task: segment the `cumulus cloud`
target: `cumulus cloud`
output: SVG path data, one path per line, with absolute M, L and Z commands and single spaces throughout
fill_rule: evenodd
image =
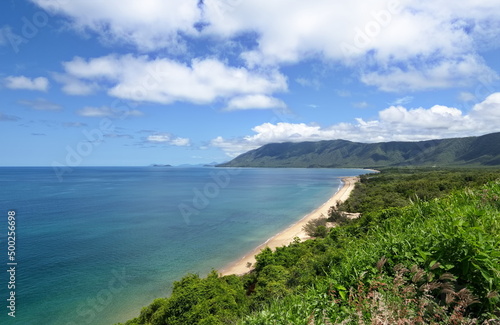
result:
M 476 104 L 473 108 L 472 112 L 470 113 L 471 117 L 475 120 L 481 120 L 488 124 L 490 123 L 494 125 L 499 125 L 500 115 L 500 93 L 498 92 L 492 94 L 486 98 L 483 102 Z
M 115 43 L 119 42 L 134 45 L 141 51 L 150 51 L 162 48 L 178 48 L 183 46 L 179 33 L 190 35 L 197 33 L 195 25 L 200 19 L 201 12 L 198 6 L 198 0 L 145 0 L 140 2 L 133 0 L 109 0 L 105 1 L 85 0 L 62 1 L 58 0 L 31 0 L 49 13 L 63 15 L 69 19 L 73 28 L 80 31 L 88 31 L 97 33 L 105 43 Z
M 500 93 L 494 93 L 486 98 L 483 102 L 476 104 L 468 114 L 456 108 L 438 105 L 428 108 L 415 108 L 409 109 L 402 106 L 391 106 L 379 112 L 377 119 L 366 121 L 359 118 L 353 123 L 341 123 L 325 127 L 317 125 L 300 123 L 265 123 L 252 128 L 254 134 L 232 139 L 216 138 L 211 141 L 211 145 L 222 149 L 228 156 L 233 157 L 237 155 L 269 143 L 290 142 L 313 141 L 341 139 L 360 142 L 411 141 L 477 135 L 500 131 Z
M 97 117 L 104 118 L 102 117 L 116 118 L 122 118 L 142 116 L 143 114 L 141 111 L 132 109 L 128 110 L 120 110 L 112 108 L 105 106 L 97 107 L 87 106 L 77 111 L 76 113 L 81 116 L 86 117 Z
M 320 58 L 358 68 L 361 72 L 362 81 L 385 91 L 400 91 L 442 88 L 471 83 L 484 73 L 496 75 L 483 61 L 478 53 L 478 39 L 498 48 L 499 40 L 492 35 L 500 33 L 500 23 L 495 15 L 498 2 L 488 0 L 480 1 L 466 0 L 452 6 L 445 0 L 426 2 L 414 0 L 388 0 L 336 2 L 328 0 L 301 1 L 297 0 L 278 0 L 270 2 L 265 0 L 240 1 L 228 11 L 218 0 L 206 1 L 207 32 L 219 35 L 233 36 L 248 31 L 257 32 L 257 46 L 241 54 L 249 65 L 295 63 L 312 58 Z
M 323 129 L 319 126 L 300 123 L 297 124 L 281 122 L 276 124 L 266 123 L 256 126 L 251 130 L 256 134 L 234 139 L 225 139 L 222 137 L 218 137 L 212 140 L 210 144 L 223 150 L 229 157 L 234 157 L 242 153 L 259 147 L 268 143 L 287 142 L 316 141 L 336 138 L 337 131 L 332 129 Z
M 102 57 L 86 60 L 78 57 L 63 64 L 69 80 L 77 80 L 83 84 L 95 83 L 101 88 L 106 89 L 109 95 L 123 99 L 168 104 L 180 101 L 198 104 L 208 104 L 220 99 L 229 101 L 228 109 L 239 109 L 258 108 L 272 108 L 284 106 L 282 102 L 267 95 L 288 90 L 286 78 L 275 70 L 251 70 L 244 67 L 231 67 L 222 62 L 215 59 L 193 60 L 190 65 L 167 59 L 150 59 L 146 56 L 119 55 L 109 55 Z
M 480 44 L 486 44 L 490 48 L 499 48 L 500 21 L 497 16 L 498 0 L 463 0 L 450 6 L 449 0 L 424 1 L 414 0 L 355 0 L 344 2 L 325 0 L 204 0 L 148 0 L 139 2 L 131 0 L 88 1 L 31 0 L 51 13 L 66 17 L 73 29 L 95 33 L 107 42 L 118 42 L 134 46 L 144 53 L 155 53 L 159 50 L 182 51 L 198 40 L 210 43 L 239 43 L 243 34 L 251 41 L 238 48 L 236 55 L 245 62 L 247 68 L 272 66 L 276 68 L 313 59 L 356 68 L 361 81 L 384 91 L 415 91 L 469 85 L 485 74 L 495 79 L 499 76 L 482 60 Z M 171 89 L 165 92 L 158 91 L 146 99 L 167 104 L 187 97 L 191 100 L 205 102 L 208 98 L 194 98 Z M 77 79 L 64 85 L 65 92 L 76 94 L 88 93 L 95 90 L 95 84 Z M 200 59 L 189 66 L 166 60 L 160 63 L 156 60 L 158 65 L 164 64 L 182 74 L 187 69 L 196 74 L 195 64 L 209 63 Z M 125 82 L 120 89 L 111 89 L 111 93 L 123 96 L 123 92 L 138 92 L 138 88 Z M 296 81 L 303 85 L 311 85 L 311 80 L 300 78 Z M 132 74 L 139 74 L 134 67 L 124 67 Z
M 169 133 L 155 133 L 157 134 L 149 135 L 145 140 L 146 142 L 154 144 L 165 144 L 175 146 L 189 146 L 191 145 L 190 140 L 189 138 L 184 138 L 175 136 Z
M 407 130 L 427 130 L 442 129 L 449 131 L 452 129 L 461 129 L 459 130 L 469 129 L 466 124 L 468 121 L 468 117 L 462 115 L 460 109 L 437 105 L 436 105 L 428 109 L 423 108 L 407 109 L 401 106 L 392 106 L 380 112 L 379 113 L 379 118 L 385 125 L 390 126 L 396 130 L 402 131 Z
M 39 77 L 31 79 L 27 77 L 23 76 L 9 76 L 4 79 L 4 84 L 6 88 L 19 90 L 23 89 L 26 90 L 43 91 L 47 91 L 49 86 L 49 82 L 47 78 L 43 77 Z

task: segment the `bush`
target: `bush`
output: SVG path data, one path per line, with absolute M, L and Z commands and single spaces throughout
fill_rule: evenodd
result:
M 346 213 L 340 210 L 340 204 L 338 204 L 335 206 L 330 207 L 328 214 L 330 218 L 326 219 L 330 222 L 334 222 L 339 225 L 346 223 L 349 219 Z
M 231 276 L 220 277 L 216 271 L 212 271 L 206 278 L 200 278 L 198 275 L 192 274 L 185 276 L 182 280 L 175 282 L 172 294 L 169 298 L 156 299 L 151 305 L 142 309 L 140 316 L 126 323 L 126 325 L 133 325 L 137 324 L 146 325 L 161 325 L 165 324 L 174 325 L 194 324 L 217 325 L 232 323 L 241 316 L 248 312 L 249 302 L 245 292 L 241 278 L 233 275 Z
M 320 218 L 319 218 L 311 220 L 305 225 L 304 225 L 303 229 L 309 237 L 324 237 L 328 234 L 328 230 L 326 226 L 328 219 L 324 217 Z

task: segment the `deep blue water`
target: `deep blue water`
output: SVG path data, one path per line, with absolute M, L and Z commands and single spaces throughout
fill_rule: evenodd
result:
M 169 295 L 172 283 L 189 272 L 205 275 L 213 268 L 219 269 L 257 246 L 279 231 L 298 220 L 328 199 L 340 187 L 340 177 L 364 174 L 367 170 L 351 169 L 264 169 L 109 167 L 75 168 L 59 181 L 52 168 L 6 167 L 0 169 L 0 271 L 0 324 L 47 325 L 113 324 L 134 317 L 155 298 Z M 7 217 L 10 210 L 16 211 L 16 318 L 8 317 L 9 280 L 7 252 Z

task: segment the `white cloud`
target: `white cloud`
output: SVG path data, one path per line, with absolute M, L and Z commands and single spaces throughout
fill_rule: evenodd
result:
M 368 121 L 358 118 L 355 123 L 341 123 L 325 127 L 310 124 L 298 123 L 265 123 L 252 128 L 254 134 L 232 139 L 216 138 L 211 141 L 211 145 L 222 149 L 228 156 L 233 157 L 245 152 L 269 143 L 313 141 L 340 139 L 361 142 L 404 141 L 411 141 L 477 135 L 500 131 L 500 93 L 494 93 L 486 98 L 483 102 L 476 104 L 470 113 L 466 114 L 456 108 L 438 105 L 428 108 L 418 108 L 410 109 L 400 106 L 392 106 L 380 111 L 377 119 Z
M 240 154 L 259 147 L 262 145 L 256 144 L 251 143 L 242 139 L 225 139 L 219 136 L 209 142 L 211 146 L 216 147 L 224 151 L 226 155 L 232 158 L 236 157 Z
M 476 56 L 468 55 L 464 57 L 453 59 L 454 58 L 440 60 L 435 58 L 436 62 L 432 64 L 422 63 L 418 65 L 413 65 L 406 63 L 404 69 L 395 64 L 388 69 L 381 69 L 371 72 L 366 72 L 362 74 L 361 79 L 365 84 L 374 86 L 383 91 L 391 92 L 406 91 L 417 91 L 433 89 L 448 88 L 452 86 L 467 86 L 478 82 L 481 78 L 485 78 L 489 80 L 497 79 L 497 74 L 490 68 L 484 65 L 481 59 Z
M 31 0 L 36 4 L 53 14 L 59 14 L 68 18 L 76 30 L 96 32 L 104 42 L 112 43 L 121 42 L 134 45 L 141 51 L 150 51 L 162 48 L 169 49 L 182 47 L 182 41 L 178 33 L 190 35 L 198 33 L 193 25 L 200 20 L 201 12 L 198 7 L 198 0 L 144 0 L 139 2 L 134 0 L 109 0 L 105 1 L 89 0 L 74 0 L 70 1 L 50 0 Z
M 325 0 L 204 0 L 148 0 L 139 2 L 131 0 L 88 1 L 31 0 L 47 11 L 67 17 L 74 29 L 94 32 L 107 41 L 129 43 L 144 52 L 154 53 L 158 50 L 181 51 L 199 40 L 209 43 L 238 43 L 242 34 L 252 41 L 236 48 L 241 59 L 245 60 L 247 68 L 271 66 L 276 67 L 314 60 L 357 68 L 363 82 L 384 91 L 412 91 L 469 85 L 485 74 L 498 79 L 497 74 L 486 65 L 480 54 L 485 49 L 494 49 L 500 47 L 500 21 L 498 17 L 498 0 L 464 0 L 454 4 L 447 0 L 426 1 L 412 0 L 355 0 L 344 2 Z M 68 92 L 88 92 L 89 83 L 66 85 Z M 160 93 L 154 101 L 173 101 L 187 96 L 174 93 L 173 97 Z M 296 81 L 306 85 L 312 81 L 300 78 Z M 123 86 L 126 91 L 139 91 L 134 87 Z M 106 77 L 106 69 L 101 76 Z
M 190 146 L 190 139 L 186 138 L 175 138 L 171 140 L 171 144 L 175 146 Z
M 53 78 L 59 83 L 63 84 L 62 89 L 66 94 L 73 95 L 82 95 L 80 96 L 89 95 L 95 93 L 99 88 L 96 82 L 91 82 L 79 79 L 70 75 L 66 74 L 54 73 Z
M 34 100 L 19 100 L 18 103 L 32 108 L 36 110 L 41 110 L 52 111 L 61 110 L 63 107 L 60 105 L 43 98 L 38 98 Z
M 160 133 L 156 134 L 150 135 L 146 138 L 146 142 L 158 144 L 166 144 L 176 146 L 189 146 L 191 145 L 190 140 L 189 138 L 185 138 L 177 137 L 169 133 Z
M 99 107 L 95 107 L 87 106 L 77 111 L 76 113 L 81 116 L 86 117 L 102 117 L 117 118 L 136 117 L 144 115 L 140 110 L 120 110 L 112 108 L 105 106 Z
M 210 142 L 212 146 L 220 148 L 230 157 L 234 157 L 242 153 L 259 147 L 268 143 L 287 142 L 316 141 L 335 138 L 337 134 L 335 130 L 327 130 L 323 129 L 319 126 L 311 125 L 307 125 L 303 123 L 296 124 L 280 122 L 276 124 L 266 123 L 257 126 L 251 129 L 256 134 L 240 138 L 227 140 L 221 137 L 217 137 Z
M 231 111 L 235 110 L 258 109 L 286 109 L 286 104 L 282 101 L 276 98 L 264 95 L 246 95 L 232 98 L 228 103 L 226 109 Z
M 354 108 L 359 108 L 364 109 L 362 108 L 366 108 L 370 105 L 365 101 L 360 101 L 362 102 L 356 102 L 352 104 Z
M 221 35 L 233 35 L 249 30 L 259 32 L 260 40 L 256 55 L 281 60 L 321 54 L 329 58 L 341 58 L 345 55 L 340 46 L 342 42 L 351 43 L 354 47 L 357 39 L 360 52 L 366 52 L 376 48 L 382 56 L 390 53 L 404 57 L 416 52 L 423 54 L 431 53 L 435 47 L 439 47 L 461 53 L 464 45 L 472 46 L 471 39 L 465 34 L 479 33 L 473 27 L 473 23 L 495 22 L 496 18 L 494 9 L 499 4 L 495 1 L 481 1 L 467 0 L 461 1 L 460 5 L 450 6 L 448 1 L 437 1 L 430 3 L 413 0 L 377 0 L 368 2 L 360 0 L 343 3 L 326 0 L 311 0 L 306 3 L 299 0 L 276 0 L 271 2 L 264 0 L 241 1 L 231 10 L 221 10 L 221 1 L 207 0 L 205 18 L 210 25 L 207 31 Z M 457 40 L 461 40 L 461 44 L 453 44 Z M 490 27 L 499 28 L 498 23 Z M 288 49 L 290 53 L 284 53 L 283 49 Z M 416 44 L 415 40 L 425 40 Z M 397 49 L 402 53 L 393 53 Z
M 411 103 L 413 101 L 414 97 L 410 96 L 404 96 L 406 97 L 399 98 L 390 103 L 390 105 L 405 105 Z
M 69 80 L 77 80 L 85 84 L 93 83 L 104 89 L 112 96 L 128 100 L 154 102 L 164 104 L 169 104 L 179 101 L 189 102 L 199 104 L 208 104 L 220 99 L 229 99 L 231 109 L 240 109 L 249 108 L 248 105 L 258 105 L 253 108 L 263 108 L 267 105 L 271 108 L 284 106 L 282 102 L 266 95 L 287 90 L 286 77 L 274 70 L 252 70 L 242 67 L 231 67 L 215 59 L 194 60 L 188 65 L 167 59 L 150 59 L 146 56 L 123 55 L 125 56 L 111 55 L 87 60 L 77 58 L 63 64 Z
M 415 131 L 419 129 L 425 130 L 440 129 L 444 129 L 449 130 L 450 128 L 469 129 L 464 123 L 467 122 L 468 118 L 463 116 L 461 110 L 444 106 L 436 105 L 429 109 L 421 108 L 411 109 L 409 110 L 401 106 L 392 106 L 380 112 L 379 113 L 379 119 L 386 124 L 391 126 L 399 130 L 409 129 Z
M 309 87 L 313 88 L 317 90 L 320 88 L 321 84 L 319 80 L 317 79 L 300 78 L 296 78 L 295 81 L 299 84 L 304 87 Z
M 460 92 L 458 96 L 458 99 L 463 102 L 468 102 L 477 100 L 477 97 L 473 94 L 469 92 Z
M 475 105 L 470 115 L 476 120 L 481 120 L 487 124 L 500 125 L 500 93 L 498 92 L 490 95 L 482 102 Z
M 309 59 L 319 58 L 356 67 L 361 71 L 362 81 L 385 91 L 400 91 L 444 88 L 470 84 L 485 73 L 498 77 L 483 61 L 478 53 L 478 40 L 487 41 L 494 48 L 499 46 L 499 40 L 492 35 L 500 33 L 500 23 L 495 14 L 498 4 L 496 0 L 484 1 L 463 0 L 459 5 L 452 5 L 447 1 L 424 2 L 416 0 L 377 0 L 368 2 L 360 0 L 339 3 L 328 0 L 312 0 L 307 2 L 296 0 L 277 0 L 272 2 L 264 0 L 241 1 L 231 10 L 221 10 L 220 1 L 207 1 L 207 21 L 211 24 L 206 31 L 219 35 L 236 35 L 249 31 L 257 33 L 257 46 L 240 55 L 251 65 L 296 63 Z
M 267 1 L 263 0 L 241 1 L 231 10 L 221 10 L 219 1 L 206 1 L 205 17 L 210 24 L 206 33 L 231 36 L 250 31 L 258 33 L 258 47 L 242 54 L 249 64 L 257 64 L 294 63 L 306 57 L 320 55 L 330 58 L 342 58 L 342 52 L 339 46 L 339 41 L 348 40 L 345 31 L 355 28 L 355 22 L 363 19 L 363 13 L 375 6 L 365 3 L 363 7 L 356 0 L 344 3 L 322 0 L 305 1 L 293 0 L 283 0 Z M 345 15 L 346 11 L 355 15 Z M 375 1 L 379 4 L 383 1 Z M 339 33 L 334 31 L 344 31 Z
M 47 91 L 49 86 L 49 82 L 47 78 L 43 77 L 39 77 L 31 79 L 27 77 L 23 76 L 9 76 L 4 79 L 4 84 L 6 88 L 19 90 L 21 89 L 39 91 Z
M 77 111 L 77 114 L 84 117 L 107 117 L 114 116 L 114 110 L 108 107 L 85 107 Z

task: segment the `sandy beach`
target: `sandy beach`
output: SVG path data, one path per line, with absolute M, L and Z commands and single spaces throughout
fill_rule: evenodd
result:
M 239 260 L 228 265 L 219 271 L 221 275 L 227 275 L 234 274 L 241 275 L 247 273 L 252 269 L 247 266 L 250 262 L 253 266 L 256 261 L 254 257 L 266 247 L 273 249 L 290 244 L 296 236 L 302 240 L 310 239 L 303 230 L 303 226 L 311 220 L 319 218 L 323 215 L 327 218 L 330 207 L 335 205 L 339 201 L 343 202 L 348 198 L 356 182 L 360 179 L 357 177 L 346 177 L 342 178 L 343 184 L 342 188 L 338 191 L 327 201 L 318 208 L 308 214 L 303 218 L 283 231 L 274 236 L 261 245 L 254 249 Z

